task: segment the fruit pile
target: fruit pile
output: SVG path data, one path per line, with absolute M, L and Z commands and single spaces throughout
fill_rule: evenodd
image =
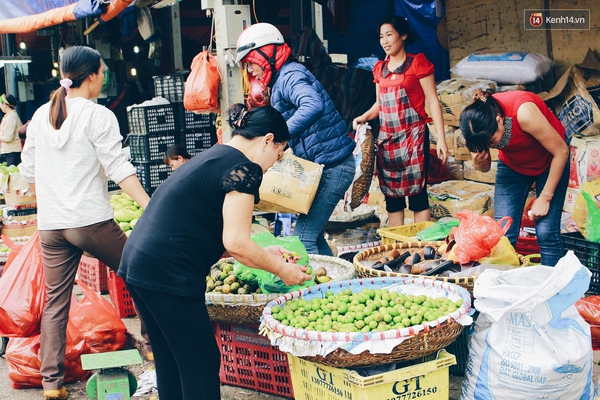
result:
M 213 292 L 227 294 L 240 294 L 263 293 L 259 287 L 255 276 L 249 268 L 244 268 L 237 276 L 234 270 L 234 265 L 230 262 L 222 262 L 217 266 L 213 266 L 210 273 L 206 278 L 206 293 Z M 316 283 L 323 283 L 331 281 L 331 277 L 327 276 L 327 270 L 323 267 L 319 267 L 314 272 Z M 284 253 L 282 256 L 285 261 L 289 263 L 297 263 L 300 258 L 296 251 L 292 251 L 289 253 Z M 312 275 L 313 273 L 312 267 L 308 265 L 305 273 Z
M 325 292 L 325 298 L 316 298 L 309 300 L 300 298 L 287 301 L 284 306 L 272 306 L 271 311 L 272 316 L 282 324 L 296 328 L 324 332 L 365 332 L 382 331 L 405 328 L 436 320 L 459 309 L 463 302 L 462 298 L 455 301 L 445 297 L 435 298 L 424 295 L 403 294 L 385 289 L 372 289 L 366 288 L 359 292 L 354 293 L 348 288 L 336 294 L 330 291 Z
M 124 232 L 128 237 L 144 210 L 127 194 L 121 191 L 121 193 L 112 195 L 109 201 L 114 211 L 114 218 Z
M 211 272 L 206 278 L 206 293 L 211 292 L 227 294 L 241 294 L 262 293 L 261 289 L 254 283 L 244 281 L 236 276 L 234 270 L 234 264 L 227 262 L 222 262 L 217 268 L 215 267 L 211 268 Z

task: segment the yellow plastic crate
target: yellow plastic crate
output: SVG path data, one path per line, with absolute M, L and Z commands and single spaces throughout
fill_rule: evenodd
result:
M 417 233 L 434 224 L 432 221 L 422 222 L 399 226 L 395 227 L 383 228 L 378 229 L 377 232 L 381 237 L 383 245 L 392 244 L 399 242 L 413 242 L 418 241 L 416 237 Z
M 456 364 L 455 356 L 441 349 L 436 360 L 421 363 L 411 366 L 380 374 L 364 377 L 353 371 L 347 369 L 331 367 L 301 359 L 288 354 L 293 389 L 296 400 L 368 400 L 383 399 L 406 400 L 411 399 L 434 400 L 447 400 L 449 396 L 449 367 Z

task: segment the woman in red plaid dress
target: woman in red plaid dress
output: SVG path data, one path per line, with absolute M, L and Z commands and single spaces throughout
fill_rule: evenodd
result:
M 409 197 L 409 209 L 414 212 L 414 222 L 428 221 L 430 217 L 428 198 L 426 187 L 429 149 L 429 134 L 426 123 L 433 120 L 437 134 L 437 153 L 444 164 L 447 160 L 447 150 L 442 113 L 437 94 L 434 76 L 434 65 L 422 54 L 408 54 L 404 46 L 414 42 L 415 36 L 404 17 L 394 16 L 383 21 L 379 27 L 380 43 L 386 54 L 386 58 L 376 64 L 373 70 L 378 99 L 371 108 L 353 121 L 354 129 L 360 123 L 364 123 L 379 116 L 380 128 L 377 145 L 379 184 L 385 197 L 390 226 L 404 225 L 404 210 L 406 206 L 406 197 Z M 432 118 L 428 117 L 425 111 L 425 101 L 429 106 Z

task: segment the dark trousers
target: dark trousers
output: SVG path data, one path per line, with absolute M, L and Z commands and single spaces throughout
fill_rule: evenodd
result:
M 206 308 L 204 297 L 186 297 L 150 290 L 127 284 L 128 289 L 146 326 L 152 345 L 155 361 L 158 389 L 160 400 L 220 400 L 220 382 L 219 378 L 220 354 Z
M 112 269 L 116 271 L 119 265 L 122 253 L 127 237 L 113 219 L 81 228 L 57 230 L 39 230 L 47 297 L 41 320 L 41 343 L 40 350 L 42 383 L 45 390 L 58 389 L 64 384 L 64 365 L 66 345 L 66 332 L 73 286 L 82 253 L 86 251 L 96 257 Z
M 8 166 L 12 165 L 17 166 L 21 163 L 21 152 L 13 152 L 11 153 L 5 153 L 0 156 L 0 162 L 6 161 L 6 162 Z

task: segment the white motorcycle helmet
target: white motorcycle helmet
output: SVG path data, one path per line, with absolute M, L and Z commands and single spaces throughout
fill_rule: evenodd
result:
M 266 23 L 258 23 L 250 26 L 243 31 L 240 35 L 237 42 L 237 51 L 236 62 L 240 62 L 249 52 L 268 44 L 283 44 L 284 42 L 283 36 L 279 30 L 273 25 Z

